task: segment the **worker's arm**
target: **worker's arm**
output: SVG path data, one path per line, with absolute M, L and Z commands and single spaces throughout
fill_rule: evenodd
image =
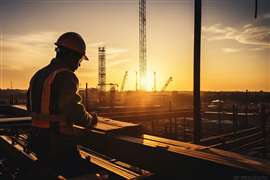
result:
M 60 114 L 65 116 L 69 122 L 80 126 L 92 128 L 97 122 L 97 117 L 94 113 L 92 115 L 85 110 L 85 108 L 81 102 L 81 97 L 77 94 L 78 89 L 78 85 L 79 83 L 77 78 L 74 73 L 66 71 L 58 74 L 55 79 L 53 83 L 54 88 L 56 88 L 57 96 L 59 96 L 55 98 L 59 101 L 57 103 L 59 112 Z
M 30 112 L 31 112 L 30 101 L 30 91 L 28 88 L 26 95 L 26 103 L 27 111 Z
M 32 87 L 31 86 L 33 85 L 31 85 L 33 81 L 33 78 L 31 78 L 29 85 L 29 87 L 26 94 L 26 105 L 28 113 L 31 113 L 32 111 L 32 107 L 30 106 L 32 106 L 31 102 L 32 100 L 30 96 L 32 96 L 30 94 L 31 92 L 30 91 Z

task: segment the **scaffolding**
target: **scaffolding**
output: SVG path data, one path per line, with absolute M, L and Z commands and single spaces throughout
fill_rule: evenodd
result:
M 98 82 L 99 90 L 103 92 L 107 91 L 106 90 L 106 51 L 104 45 L 103 47 L 99 47 L 98 50 L 99 67 L 98 74 L 99 72 L 98 77 Z
M 140 90 L 146 90 L 146 81 L 147 69 L 146 50 L 146 0 L 140 0 L 139 3 L 139 60 L 140 86 Z

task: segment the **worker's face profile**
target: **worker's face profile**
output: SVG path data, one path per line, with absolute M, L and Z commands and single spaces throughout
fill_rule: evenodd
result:
M 82 56 L 79 60 L 75 60 L 74 64 L 73 71 L 76 71 L 81 65 L 82 60 L 83 62 L 83 58 Z
M 84 59 L 83 55 L 79 60 L 78 63 L 78 67 L 80 67 L 82 62 Z

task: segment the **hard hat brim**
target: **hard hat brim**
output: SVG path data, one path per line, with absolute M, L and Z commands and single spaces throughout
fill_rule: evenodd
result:
M 90 59 L 85 54 L 84 55 L 82 55 L 82 59 L 85 60 L 89 61 Z M 54 43 L 56 46 L 62 46 L 56 42 Z M 71 48 L 65 47 L 69 49 Z M 71 49 L 72 50 L 72 49 Z
M 85 55 L 83 55 L 82 58 L 84 60 L 89 61 L 89 58 Z

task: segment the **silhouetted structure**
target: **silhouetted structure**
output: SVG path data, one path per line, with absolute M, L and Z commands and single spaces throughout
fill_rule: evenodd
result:
M 173 80 L 172 77 L 169 77 L 169 78 L 166 82 L 162 89 L 161 90 L 161 91 L 165 91 L 172 80 Z
M 193 84 L 194 82 L 193 97 L 193 101 L 194 99 L 193 106 L 193 117 L 194 121 L 193 138 L 193 142 L 196 144 L 200 142 L 201 130 L 201 109 L 200 90 L 200 64 L 201 44 L 201 0 L 195 0 L 194 9 L 194 14 L 195 12 L 194 19 L 194 68 L 194 72 L 193 79 L 194 77 Z
M 106 52 L 105 47 L 99 47 L 98 49 L 99 65 L 98 76 L 99 80 L 98 78 L 98 84 L 101 92 L 102 91 L 106 91 Z
M 125 85 L 127 79 L 128 73 L 128 71 L 126 71 L 123 78 L 121 86 L 121 91 L 124 91 Z
M 139 60 L 140 86 L 140 90 L 146 90 L 146 84 L 145 86 L 146 81 L 147 69 L 146 50 L 146 0 L 140 0 L 139 3 Z

